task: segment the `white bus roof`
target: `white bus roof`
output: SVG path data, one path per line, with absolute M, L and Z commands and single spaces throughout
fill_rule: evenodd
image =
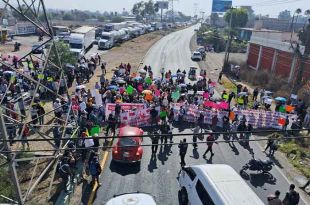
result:
M 227 165 L 223 164 L 206 164 L 204 165 L 198 165 L 190 166 L 197 174 L 197 176 L 202 176 L 204 177 L 199 177 L 200 181 L 206 186 L 206 188 L 212 197 L 217 201 L 216 205 L 250 205 L 248 204 L 255 205 L 265 205 L 261 200 L 255 193 L 239 175 L 233 168 Z
M 92 30 L 96 28 L 88 26 L 87 26 L 81 26 L 83 27 L 79 27 L 73 30 L 72 32 L 74 33 L 78 33 L 83 34 L 87 33 Z

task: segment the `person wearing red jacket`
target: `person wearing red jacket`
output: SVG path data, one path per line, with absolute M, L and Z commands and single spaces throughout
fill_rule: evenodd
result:
M 207 149 L 203 155 L 203 158 L 206 158 L 206 154 L 210 151 L 211 153 L 211 157 L 215 156 L 214 155 L 214 151 L 213 153 L 212 147 L 215 141 L 215 137 L 214 139 L 213 134 L 210 134 L 207 138 L 206 142 L 207 144 Z

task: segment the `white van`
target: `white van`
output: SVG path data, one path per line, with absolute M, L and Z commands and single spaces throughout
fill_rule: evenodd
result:
M 227 165 L 221 164 L 204 164 L 206 165 L 185 166 L 180 172 L 178 177 L 178 181 L 180 186 L 179 196 L 181 204 L 202 205 L 263 205 L 265 204 L 262 201 L 238 174 L 233 168 Z

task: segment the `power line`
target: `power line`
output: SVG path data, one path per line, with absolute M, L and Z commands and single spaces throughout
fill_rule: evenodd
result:
M 248 139 L 228 140 L 219 140 L 207 141 L 203 141 L 179 143 L 172 143 L 152 144 L 143 144 L 139 145 L 139 146 L 144 147 L 167 145 L 171 145 L 188 144 L 188 145 L 193 144 L 206 144 L 207 142 L 214 143 L 220 143 L 239 142 L 243 142 L 241 143 L 248 142 L 267 141 L 271 139 L 269 138 L 261 138 L 259 139 Z M 4 153 L 21 152 L 52 152 L 56 151 L 85 150 L 96 150 L 100 148 L 103 149 L 109 149 L 115 147 L 113 146 L 100 146 L 96 147 L 87 147 L 67 148 L 50 149 L 34 150 L 19 150 L 1 151 L 0 153 L 6 154 Z M 292 139 L 309 139 L 310 137 L 310 136 L 305 136 L 307 137 L 284 137 L 280 139 L 284 139 L 289 140 Z M 138 145 L 128 145 L 126 146 L 118 146 L 116 147 L 123 148 L 137 147 Z M 277 138 L 274 140 L 278 140 L 281 138 Z
M 213 132 L 209 131 L 201 133 L 188 133 L 168 134 L 148 134 L 139 136 L 139 137 L 144 138 L 158 136 L 168 136 L 166 137 L 173 136 L 181 136 L 204 135 L 208 135 L 212 134 L 215 135 L 219 135 L 224 134 L 222 135 L 231 134 L 247 134 L 252 133 L 250 134 L 260 133 L 258 134 L 267 133 L 279 133 L 294 132 L 299 131 L 297 132 L 304 131 L 308 131 L 310 130 L 305 128 L 303 129 L 295 129 L 279 130 L 263 130 L 243 131 L 231 131 Z M 60 138 L 40 139 L 27 139 L 27 141 L 32 142 L 48 141 L 61 140 L 72 140 L 91 139 L 118 139 L 124 137 L 131 137 L 129 136 L 124 135 L 122 136 L 111 136 L 95 137 L 75 138 L 65 138 L 67 137 Z M 12 140 L 16 142 L 22 142 L 26 140 L 19 139 L 17 140 Z M 10 142 L 10 140 L 5 140 L 1 139 L 0 142 Z

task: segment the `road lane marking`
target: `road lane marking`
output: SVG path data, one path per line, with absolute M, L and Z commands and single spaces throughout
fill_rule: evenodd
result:
M 98 184 L 96 180 L 95 182 L 92 190 L 87 204 L 90 205 L 94 204 L 93 203 L 93 202 L 95 195 L 97 188 L 98 190 Z M 109 152 L 108 151 L 104 151 L 103 156 L 103 158 L 100 163 L 100 164 L 102 171 L 107 161 Z M 111 146 L 113 141 L 110 141 L 109 144 L 109 146 Z

